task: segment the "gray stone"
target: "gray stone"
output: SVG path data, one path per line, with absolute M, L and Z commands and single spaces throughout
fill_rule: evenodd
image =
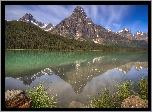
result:
M 122 105 L 121 103 L 121 108 L 148 108 L 148 100 L 144 100 L 139 97 L 140 96 L 131 95 L 131 96 L 123 100 Z
M 31 107 L 31 103 L 33 101 L 26 96 L 24 91 L 22 90 L 7 90 L 5 93 L 5 107 L 8 108 L 27 108 Z
M 25 92 L 22 90 L 16 90 L 12 89 L 14 90 L 7 90 L 5 93 L 5 101 L 8 101 L 13 99 L 19 96 L 22 98 L 23 98 L 23 95 L 20 94 L 24 94 L 25 96 Z
M 87 108 L 83 105 L 85 104 L 79 103 L 81 102 L 72 101 L 69 105 L 68 107 L 71 108 Z

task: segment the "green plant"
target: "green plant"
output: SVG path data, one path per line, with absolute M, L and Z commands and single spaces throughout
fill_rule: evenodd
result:
M 109 91 L 106 87 L 105 90 L 102 91 L 102 93 L 99 98 L 95 97 L 96 96 L 91 96 L 90 94 L 89 99 L 90 104 L 87 106 L 90 108 L 114 108 L 114 106 L 112 102 L 111 103 L 112 97 L 109 93 Z
M 28 90 L 27 93 L 28 96 L 32 101 L 31 107 L 34 108 L 53 108 L 57 107 L 57 102 L 54 102 L 54 96 L 49 96 L 48 94 L 44 89 L 43 82 L 41 82 L 37 88 L 36 89 L 35 91 L 34 88 L 35 87 L 30 88 L 29 92 Z
M 116 84 L 117 90 L 117 92 L 111 95 L 110 96 L 109 91 L 106 87 L 104 91 L 103 89 L 101 96 L 100 94 L 100 98 L 98 98 L 94 96 L 89 96 L 89 104 L 90 102 L 89 107 L 92 108 L 119 108 L 123 100 L 133 94 L 137 94 L 131 89 L 131 84 L 132 86 L 133 82 L 126 80 L 128 81 L 121 82 L 120 84 Z
M 138 86 L 139 94 L 142 99 L 148 99 L 148 78 L 144 78 L 142 77 L 138 82 Z
M 133 83 L 130 79 L 130 82 L 128 79 L 127 81 L 123 81 L 120 83 L 118 83 L 115 85 L 117 89 L 117 92 L 112 95 L 112 102 L 116 105 L 114 106 L 119 108 L 123 100 L 130 96 L 131 95 L 135 94 L 133 95 L 137 94 L 132 90 L 131 86 Z
M 88 107 L 91 108 L 120 108 L 121 106 L 122 101 L 132 95 L 137 95 L 139 94 L 141 98 L 149 100 L 148 99 L 148 78 L 142 78 L 138 81 L 138 85 L 139 93 L 135 93 L 131 87 L 131 85 L 134 83 L 130 80 L 124 81 L 120 83 L 118 83 L 116 84 L 117 92 L 115 92 L 115 93 L 111 95 L 110 96 L 109 91 L 106 87 L 105 89 L 102 93 L 99 98 L 95 96 L 91 95 L 87 95 L 89 96 L 89 103 Z
M 122 100 L 130 96 L 128 95 L 131 95 L 131 86 L 133 83 L 132 82 L 127 80 L 127 81 L 122 82 L 122 84 L 116 84 L 117 89 L 118 93 L 117 91 L 118 99 L 121 100 Z

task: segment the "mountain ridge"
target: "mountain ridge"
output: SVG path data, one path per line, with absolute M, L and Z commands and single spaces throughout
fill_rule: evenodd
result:
M 88 40 L 92 42 L 104 45 L 115 46 L 123 47 L 125 45 L 128 47 L 142 47 L 147 48 L 148 46 L 148 33 L 144 33 L 140 31 L 138 31 L 134 34 L 133 35 L 130 29 L 125 28 L 117 32 L 113 32 L 110 30 L 108 30 L 101 26 L 94 23 L 93 22 L 91 18 L 88 18 L 83 8 L 79 6 L 77 6 L 74 10 L 71 15 L 63 20 L 55 26 L 54 27 L 51 23 L 47 25 L 48 24 L 46 24 L 36 21 L 30 13 L 26 13 L 23 17 L 18 20 L 19 21 L 21 21 L 34 24 L 35 25 L 36 25 L 45 31 L 51 32 L 53 34 L 57 34 L 64 37 L 74 38 L 74 39 L 82 41 L 88 41 Z

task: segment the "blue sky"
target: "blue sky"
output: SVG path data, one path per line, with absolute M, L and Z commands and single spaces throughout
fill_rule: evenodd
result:
M 134 35 L 136 31 L 148 32 L 148 6 L 146 5 L 78 5 L 82 7 L 87 15 L 88 18 L 91 18 L 94 23 L 99 25 L 107 29 L 109 29 L 115 32 L 122 30 L 124 28 L 128 28 Z M 64 19 L 69 17 L 72 13 L 74 9 L 77 5 L 6 5 L 5 8 L 5 19 L 10 20 L 17 20 L 22 17 L 25 13 L 31 13 L 36 20 L 43 23 L 47 24 L 51 23 L 54 25 L 58 24 L 60 22 Z

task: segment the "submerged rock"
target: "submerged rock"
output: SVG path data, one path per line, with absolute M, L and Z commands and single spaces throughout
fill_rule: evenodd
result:
M 79 102 L 73 101 L 69 104 L 69 108 L 87 108 L 84 106 L 85 105 Z
M 28 108 L 30 104 L 31 100 L 28 98 L 27 97 L 25 94 L 25 91 L 23 90 L 7 90 L 5 93 L 5 104 L 6 108 Z
M 121 103 L 121 108 L 148 108 L 148 100 L 144 100 L 139 97 L 140 96 L 131 95 L 131 96 L 123 100 L 122 105 Z

